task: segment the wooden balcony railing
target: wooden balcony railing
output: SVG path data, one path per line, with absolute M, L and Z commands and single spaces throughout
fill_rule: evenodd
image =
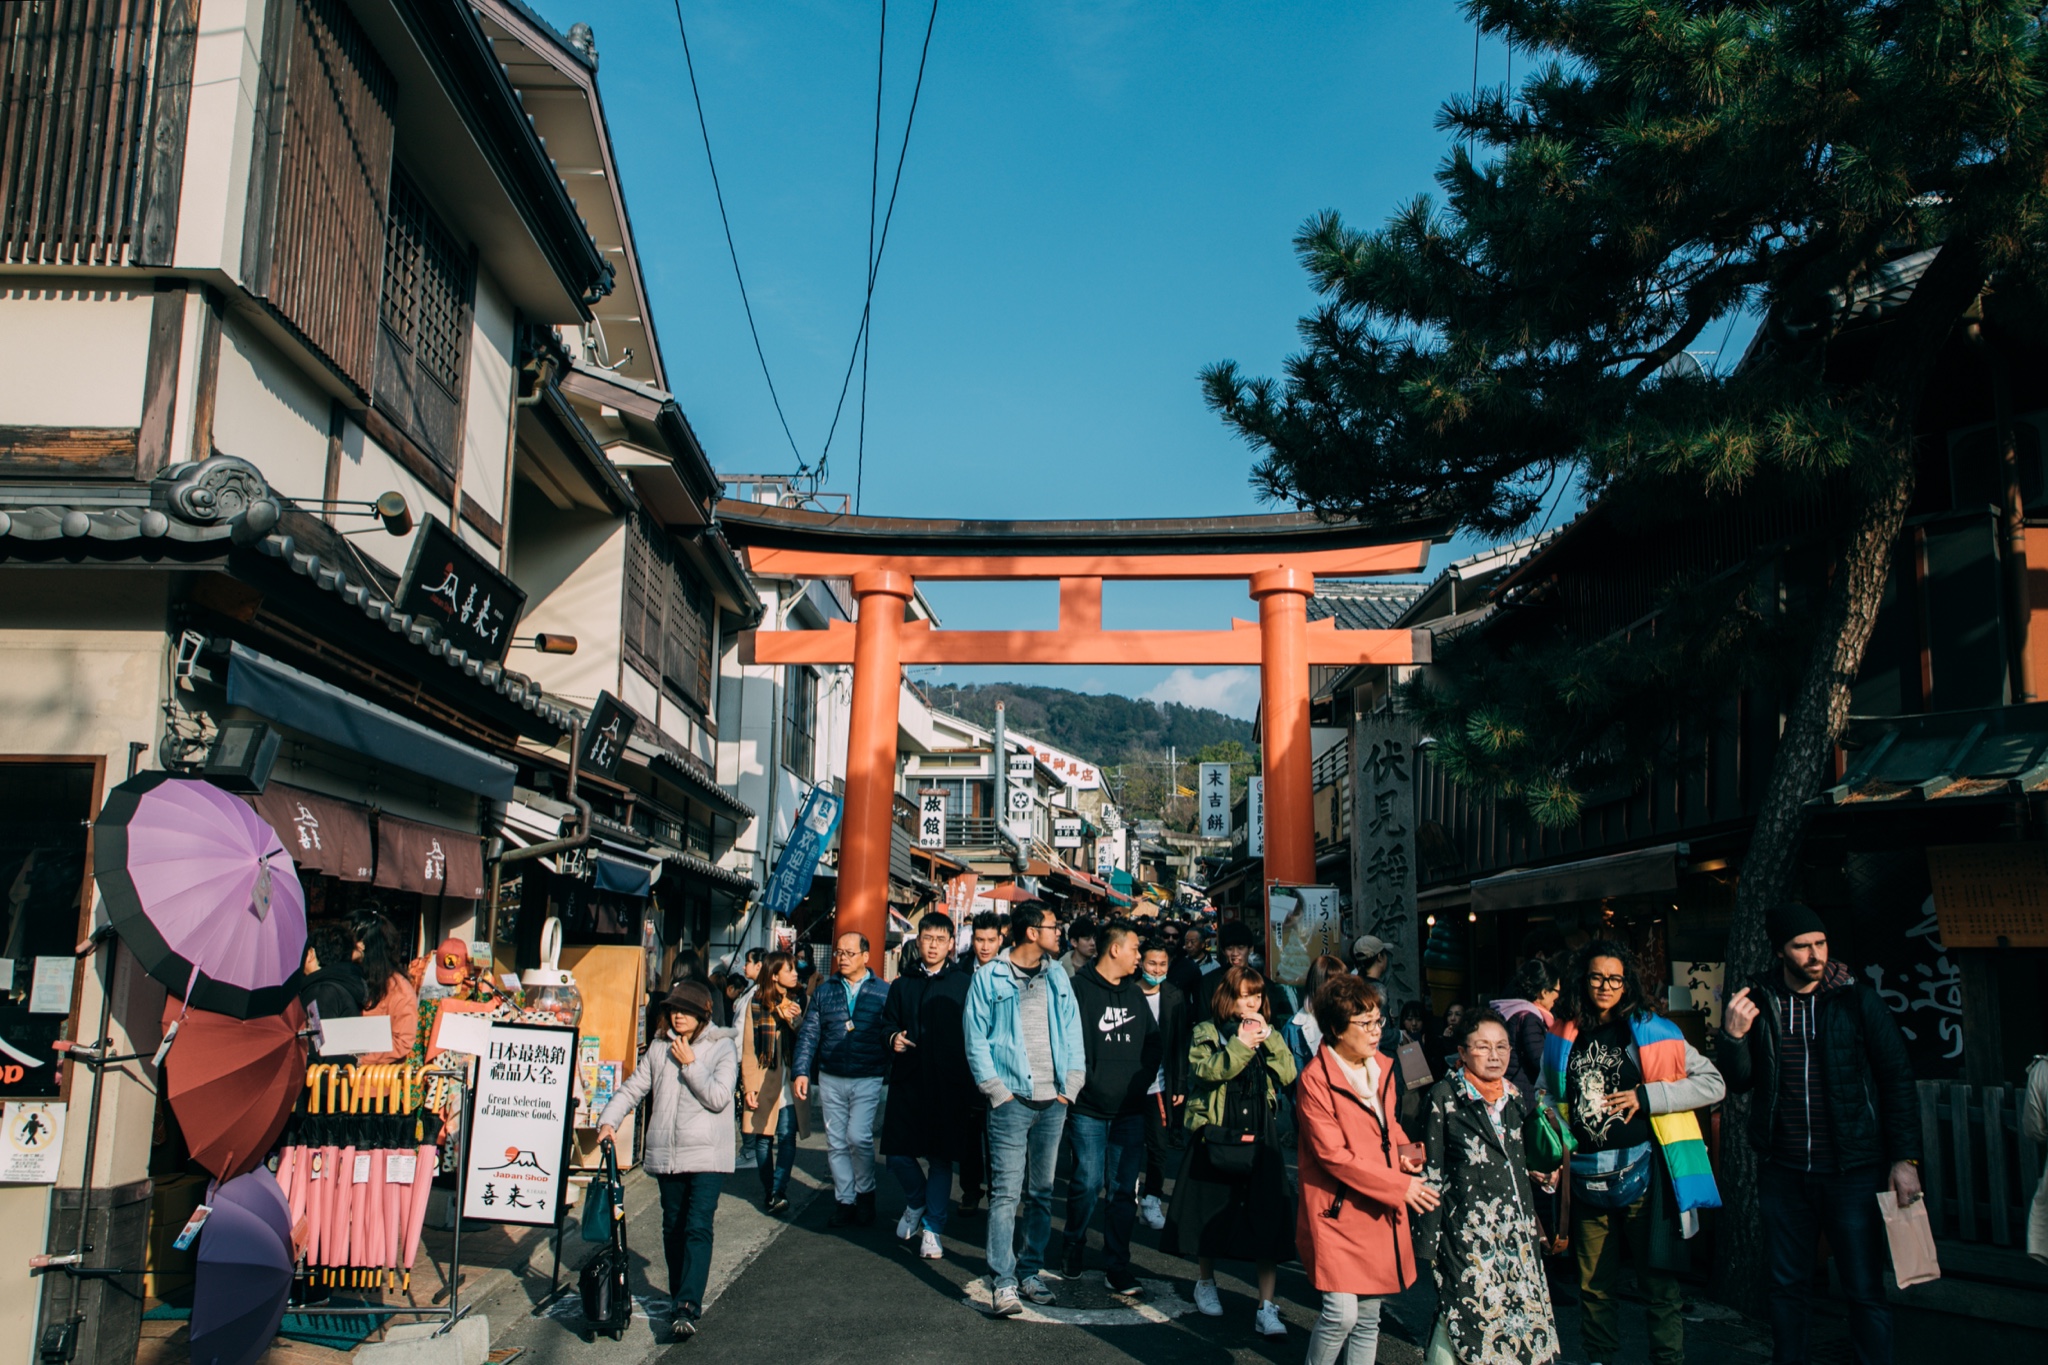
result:
M 174 244 L 199 0 L 22 0 L 0 6 L 0 263 L 99 266 L 169 263 Z

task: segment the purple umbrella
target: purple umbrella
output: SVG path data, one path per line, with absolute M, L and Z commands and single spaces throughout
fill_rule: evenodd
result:
M 270 1347 L 282 1322 L 292 1278 L 294 1257 L 290 1236 L 288 1207 L 270 1171 L 261 1168 L 219 1185 L 211 1200 L 212 1209 L 199 1236 L 190 1329 L 191 1365 L 251 1365 Z
M 130 778 L 111 792 L 95 825 L 94 867 L 114 928 L 149 973 L 192 1006 L 244 1019 L 281 1013 L 296 996 L 306 940 L 304 898 L 293 863 L 274 830 L 244 802 L 203 780 L 150 771 Z

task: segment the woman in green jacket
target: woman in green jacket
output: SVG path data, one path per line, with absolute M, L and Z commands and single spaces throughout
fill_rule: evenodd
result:
M 1190 1045 L 1191 1084 L 1184 1123 L 1193 1137 L 1186 1150 L 1162 1240 L 1163 1249 L 1197 1259 L 1194 1303 L 1205 1316 L 1223 1315 L 1213 1267 L 1219 1257 L 1254 1261 L 1261 1302 L 1255 1318 L 1256 1331 L 1270 1337 L 1286 1335 L 1274 1298 L 1278 1263 L 1294 1256 L 1295 1200 L 1275 1128 L 1281 1092 L 1296 1076 L 1295 1057 L 1273 1024 L 1262 975 L 1247 966 L 1224 971 L 1211 999 L 1210 1017 L 1194 1028 Z

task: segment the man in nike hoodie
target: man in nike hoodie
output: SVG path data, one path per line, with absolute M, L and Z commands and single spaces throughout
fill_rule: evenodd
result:
M 1075 1154 L 1065 1225 L 1063 1272 L 1067 1278 L 1078 1278 L 1084 1267 L 1087 1229 L 1107 1175 L 1110 1198 L 1104 1240 L 1108 1284 L 1113 1293 L 1135 1294 L 1139 1287 L 1130 1263 L 1130 1242 L 1137 1218 L 1137 1189 L 1145 1165 L 1145 1106 L 1148 1089 L 1160 1069 L 1162 1050 L 1160 1030 L 1136 977 L 1141 941 L 1132 925 L 1121 921 L 1102 930 L 1097 957 L 1072 978 L 1086 1060 L 1086 1080 L 1067 1122 Z

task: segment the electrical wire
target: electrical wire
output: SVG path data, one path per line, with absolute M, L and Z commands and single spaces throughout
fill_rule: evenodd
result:
M 883 104 L 886 46 L 887 0 L 881 0 L 874 127 L 871 157 L 871 179 L 866 291 L 871 298 L 875 277 L 875 241 L 879 178 L 879 154 Z M 863 334 L 861 370 L 862 385 L 860 397 L 858 449 L 854 511 L 859 515 L 864 478 L 865 425 L 871 351 L 871 327 Z
M 793 454 L 797 457 L 800 473 L 805 467 L 805 463 L 791 432 L 768 365 L 742 272 L 708 132 L 708 128 L 687 36 L 680 0 L 674 0 L 674 8 L 702 138 L 724 234 L 757 357 L 778 418 Z
M 821 476 L 829 456 L 829 452 L 850 386 L 854 366 L 860 358 L 868 331 L 874 286 L 885 251 L 900 188 L 912 130 L 918 106 L 940 0 L 933 0 L 922 47 L 902 141 L 893 177 L 891 194 L 884 212 L 876 245 L 868 290 L 854 344 L 842 383 L 842 387 L 818 466 Z

